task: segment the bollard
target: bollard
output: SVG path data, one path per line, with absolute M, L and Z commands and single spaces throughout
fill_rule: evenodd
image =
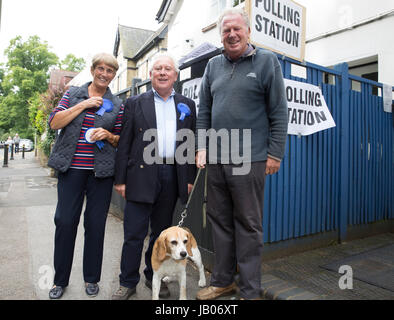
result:
M 25 154 L 24 156 L 25 152 L 25 147 L 23 144 L 22 149 L 22 159 L 25 159 Z
M 12 144 L 11 147 L 11 151 L 10 160 L 14 160 L 14 144 Z
M 8 167 L 8 145 L 5 144 L 4 147 L 4 156 L 3 167 Z

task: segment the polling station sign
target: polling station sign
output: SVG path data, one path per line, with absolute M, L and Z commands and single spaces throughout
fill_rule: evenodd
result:
M 309 84 L 292 80 L 284 79 L 284 83 L 286 92 L 286 96 L 288 104 L 288 134 L 300 136 L 305 136 L 334 127 L 336 126 L 320 88 L 316 86 Z M 197 78 L 183 83 L 182 90 L 182 94 L 195 102 L 197 111 L 198 113 L 199 103 L 199 95 L 202 78 Z
M 288 105 L 288 134 L 292 135 L 305 136 L 337 126 L 336 125 L 332 117 L 320 88 L 316 86 L 309 84 L 292 80 L 284 79 L 285 88 Z
M 250 25 L 251 29 L 250 42 L 259 47 L 263 47 L 297 60 L 303 61 L 305 56 L 306 8 L 290 0 L 247 0 L 245 6 L 251 21 Z
M 182 95 L 191 99 L 195 102 L 196 106 L 196 111 L 198 115 L 199 103 L 199 95 L 202 78 L 196 78 L 194 79 L 183 83 L 182 88 Z

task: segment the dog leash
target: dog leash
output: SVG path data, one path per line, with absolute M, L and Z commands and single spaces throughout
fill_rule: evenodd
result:
M 181 214 L 181 219 L 178 224 L 178 227 L 182 227 L 184 220 L 187 216 L 187 211 L 191 200 L 195 189 L 197 185 L 198 180 L 202 171 L 202 168 L 199 168 L 194 183 L 193 187 L 188 198 L 188 200 L 184 209 Z M 206 179 L 205 179 L 204 192 L 204 206 L 206 202 Z M 205 206 L 203 209 L 203 224 L 206 224 L 206 218 L 204 218 Z M 205 178 L 208 176 L 206 175 L 205 175 Z
M 202 214 L 203 218 L 203 229 L 207 228 L 206 227 L 206 215 L 207 197 L 207 182 L 208 168 L 207 165 L 205 170 L 204 193 L 203 210 Z

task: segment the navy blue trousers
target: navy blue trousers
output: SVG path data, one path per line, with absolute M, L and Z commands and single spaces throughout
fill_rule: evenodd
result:
M 131 201 L 127 201 L 124 212 L 124 240 L 122 252 L 121 264 L 120 285 L 130 288 L 135 288 L 140 279 L 139 267 L 140 268 L 144 240 L 147 235 L 150 223 L 151 230 L 148 248 L 145 254 L 145 267 L 144 272 L 145 278 L 151 281 L 153 274 L 151 262 L 152 249 L 155 241 L 162 231 L 172 225 L 173 212 L 177 201 L 178 193 L 176 166 L 172 165 L 159 165 L 159 176 L 157 181 L 155 202 L 153 204 L 147 203 L 140 203 Z
M 113 178 L 95 178 L 92 170 L 87 170 L 69 169 L 67 172 L 58 174 L 58 201 L 54 220 L 56 225 L 54 259 L 55 274 L 54 283 L 55 285 L 64 287 L 68 286 L 73 260 L 75 241 L 85 196 L 86 196 L 86 205 L 84 215 L 84 230 L 85 228 L 83 259 L 83 276 L 85 282 L 96 283 L 100 281 L 102 264 L 105 227 L 107 215 L 110 204 L 113 185 Z

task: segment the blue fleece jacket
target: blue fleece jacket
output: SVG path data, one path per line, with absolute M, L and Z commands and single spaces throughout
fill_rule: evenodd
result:
M 241 150 L 240 154 L 242 157 L 242 145 L 251 148 L 251 162 L 267 160 L 267 156 L 281 160 L 284 156 L 287 133 L 288 119 L 287 102 L 281 68 L 276 55 L 269 51 L 258 48 L 235 62 L 228 60 L 223 54 L 212 58 L 208 63 L 203 78 L 200 93 L 200 104 L 196 128 L 208 130 L 212 128 L 217 132 L 222 129 L 228 130 L 230 139 L 229 143 L 224 139 L 216 139 L 218 154 L 216 161 L 220 163 L 233 163 L 231 153 L 235 151 L 231 147 L 231 137 L 237 137 L 230 134 L 231 129 L 241 129 L 238 141 Z M 251 129 L 251 145 L 247 146 L 247 141 L 243 141 L 243 129 Z M 196 148 L 201 149 L 207 146 L 200 141 Z M 215 159 L 215 155 L 210 154 L 210 160 Z

